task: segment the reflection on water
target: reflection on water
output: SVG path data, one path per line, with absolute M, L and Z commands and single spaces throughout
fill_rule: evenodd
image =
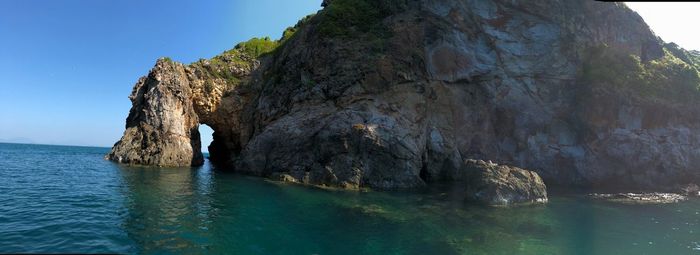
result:
M 589 200 L 581 196 L 552 196 L 548 205 L 505 209 L 470 206 L 439 188 L 417 192 L 363 192 L 327 190 L 278 183 L 213 170 L 207 163 L 204 167 L 172 169 L 121 166 L 101 159 L 108 149 L 95 148 L 0 144 L 0 252 L 51 252 L 217 254 L 476 254 L 700 254 L 700 202 L 696 200 L 672 205 L 621 205 Z
M 185 253 L 190 253 L 200 250 L 205 250 L 209 241 L 209 231 L 214 217 L 211 204 L 212 181 L 210 169 L 168 168 L 156 168 L 119 166 L 121 172 L 126 185 L 124 196 L 127 198 L 126 205 L 128 212 L 124 225 L 129 237 L 137 242 L 140 252 L 165 252 L 171 250 L 179 250 Z

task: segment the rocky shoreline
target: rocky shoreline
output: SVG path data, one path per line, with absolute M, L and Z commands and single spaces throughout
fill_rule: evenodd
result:
M 677 203 L 682 201 L 686 201 L 688 197 L 680 194 L 672 193 L 667 193 L 653 192 L 651 193 L 617 193 L 611 194 L 593 193 L 588 195 L 589 197 L 597 200 L 601 200 L 611 202 L 621 203 L 628 204 L 660 204 Z
M 680 185 L 673 188 L 660 189 L 650 191 L 618 192 L 588 193 L 586 196 L 592 199 L 610 202 L 629 204 L 665 204 L 682 202 L 691 199 L 700 197 L 700 186 L 691 182 L 690 184 Z

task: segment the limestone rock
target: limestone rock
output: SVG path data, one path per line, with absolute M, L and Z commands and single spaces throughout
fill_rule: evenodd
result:
M 182 167 L 202 165 L 204 161 L 201 149 L 200 135 L 198 130 L 199 124 L 206 124 L 214 129 L 215 143 L 209 146 L 210 155 L 213 159 L 225 163 L 230 151 L 235 151 L 238 144 L 240 125 L 238 116 L 246 100 L 241 95 L 245 90 L 231 91 L 247 79 L 251 72 L 259 65 L 258 61 L 239 51 L 234 50 L 225 53 L 212 60 L 201 60 L 189 65 L 184 65 L 165 58 L 159 59 L 154 67 L 147 76 L 141 78 L 134 87 L 130 98 L 132 105 L 123 137 L 116 143 L 106 158 L 118 162 L 127 164 Z
M 500 165 L 494 163 L 481 160 L 470 160 L 465 160 L 464 179 L 467 190 L 467 196 L 469 200 L 485 204 L 497 206 L 504 206 L 530 204 L 542 204 L 548 202 L 546 186 L 538 174 L 534 172 L 515 167 Z
M 148 75 L 138 81 L 129 97 L 132 102 L 132 108 L 127 119 L 126 130 L 121 140 L 115 144 L 107 158 L 121 163 L 162 166 L 196 166 L 203 164 L 203 157 L 201 152 L 200 135 L 198 129 L 199 121 L 191 100 L 192 90 L 188 81 L 184 75 L 184 66 L 165 59 L 160 59 Z

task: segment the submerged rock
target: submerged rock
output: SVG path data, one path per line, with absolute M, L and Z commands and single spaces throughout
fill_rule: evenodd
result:
M 683 195 L 674 193 L 665 193 L 656 192 L 652 193 L 625 193 L 603 194 L 597 193 L 589 194 L 588 196 L 595 199 L 603 200 L 612 202 L 616 202 L 628 204 L 660 204 L 675 203 L 687 200 L 687 197 Z
M 466 178 L 467 196 L 469 200 L 489 205 L 500 206 L 504 206 L 530 204 L 542 204 L 548 202 L 546 187 L 543 181 L 537 173 L 520 168 L 492 163 L 481 160 L 467 160 L 465 163 L 465 172 Z

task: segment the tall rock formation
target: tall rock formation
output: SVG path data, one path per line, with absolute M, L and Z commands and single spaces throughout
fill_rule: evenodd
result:
M 246 93 L 244 87 L 237 85 L 247 82 L 247 77 L 259 64 L 256 58 L 254 46 L 273 44 L 277 43 L 267 40 L 263 40 L 255 45 L 240 44 L 236 48 L 210 60 L 201 60 L 186 66 L 166 58 L 159 59 L 149 74 L 138 81 L 129 97 L 132 102 L 132 107 L 128 118 L 124 135 L 114 146 L 106 158 L 118 162 L 128 164 L 181 167 L 186 166 L 199 166 L 204 162 L 198 128 L 200 123 L 213 127 L 216 140 L 209 148 L 215 160 L 219 154 L 227 155 L 229 148 L 235 149 L 238 144 L 238 132 L 241 128 L 238 116 L 245 102 L 241 95 Z
M 202 122 L 216 130 L 210 150 L 212 160 L 243 173 L 269 177 L 279 176 L 305 183 L 351 188 L 366 187 L 383 189 L 420 187 L 427 183 L 450 180 L 467 169 L 465 160 L 480 159 L 536 170 L 548 183 L 600 187 L 657 188 L 700 179 L 700 131 L 698 79 L 694 53 L 668 46 L 653 34 L 641 17 L 621 3 L 569 0 L 550 1 L 464 0 L 324 0 L 325 8 L 286 31 L 282 40 L 254 46 L 249 42 L 209 61 L 203 60 L 188 66 L 159 62 L 149 76 L 160 73 L 166 81 L 150 78 L 137 84 L 135 91 L 148 84 L 142 99 L 136 94 L 125 135 L 108 157 L 121 162 L 157 165 L 187 165 L 188 156 L 199 141 L 192 128 Z
M 194 110 L 192 98 L 192 89 L 187 79 L 181 75 L 184 71 L 184 67 L 180 64 L 175 64 L 165 59 L 160 59 L 148 76 L 140 78 L 129 97 L 132 102 L 132 108 L 127 119 L 126 130 L 122 139 L 116 143 L 107 158 L 121 163 L 166 166 L 202 165 L 203 161 L 201 150 L 200 135 L 198 129 L 200 120 Z

